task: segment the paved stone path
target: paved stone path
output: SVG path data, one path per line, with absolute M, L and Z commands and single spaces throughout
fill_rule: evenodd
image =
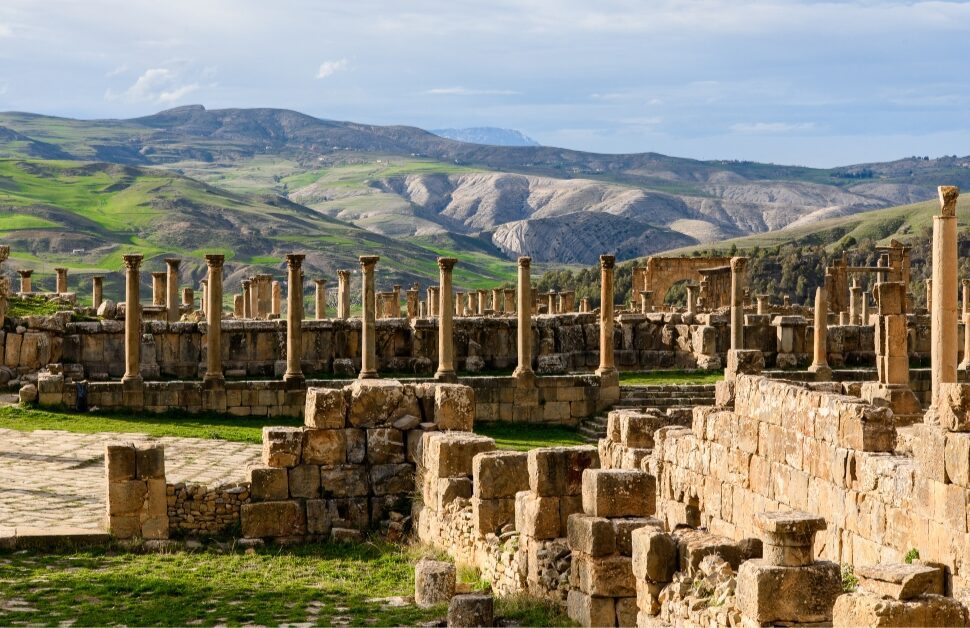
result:
M 165 448 L 167 481 L 171 483 L 186 481 L 214 486 L 247 479 L 247 467 L 260 459 L 260 445 L 215 440 L 167 437 L 152 438 L 142 434 L 120 433 L 81 434 L 42 430 L 27 432 L 0 428 L 0 528 L 68 526 L 85 529 L 101 529 L 105 507 L 103 454 L 105 443 L 162 443 Z

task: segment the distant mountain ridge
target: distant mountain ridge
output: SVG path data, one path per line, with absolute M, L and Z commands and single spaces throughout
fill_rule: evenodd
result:
M 541 146 L 537 141 L 517 130 L 494 127 L 471 127 L 469 128 L 458 128 L 436 129 L 431 130 L 432 134 L 462 142 L 498 146 Z

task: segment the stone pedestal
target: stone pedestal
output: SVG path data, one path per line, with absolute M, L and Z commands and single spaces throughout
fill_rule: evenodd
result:
M 369 379 L 378 377 L 376 351 L 376 327 L 375 323 L 376 311 L 375 282 L 375 271 L 376 265 L 379 260 L 379 256 L 360 256 L 360 261 L 362 273 L 362 299 L 363 305 L 361 343 L 362 347 L 362 364 L 359 379 Z
M 68 292 L 68 268 L 59 267 L 54 269 L 56 273 L 56 287 L 55 291 L 59 294 L 64 294 Z
M 92 307 L 96 310 L 99 308 L 103 301 L 103 276 L 92 276 Z
M 803 316 L 786 315 L 788 316 L 777 316 L 770 322 L 776 329 L 776 366 L 783 369 L 797 367 L 800 357 L 803 353 L 803 340 L 808 322 Z

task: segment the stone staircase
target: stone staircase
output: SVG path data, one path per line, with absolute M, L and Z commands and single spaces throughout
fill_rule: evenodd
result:
M 700 406 L 713 406 L 715 402 L 715 384 L 660 384 L 656 385 L 621 385 L 621 399 L 612 409 L 632 408 L 637 409 L 655 408 L 664 413 L 667 409 Z M 606 436 L 607 416 L 601 415 L 586 418 L 579 424 L 578 431 L 585 440 L 594 443 Z

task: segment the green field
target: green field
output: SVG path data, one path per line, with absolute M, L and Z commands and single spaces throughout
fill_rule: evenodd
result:
M 724 374 L 722 370 L 712 371 L 689 371 L 667 370 L 657 370 L 642 372 L 621 372 L 619 376 L 621 385 L 651 385 L 674 384 L 708 384 L 715 383 L 723 379 Z

